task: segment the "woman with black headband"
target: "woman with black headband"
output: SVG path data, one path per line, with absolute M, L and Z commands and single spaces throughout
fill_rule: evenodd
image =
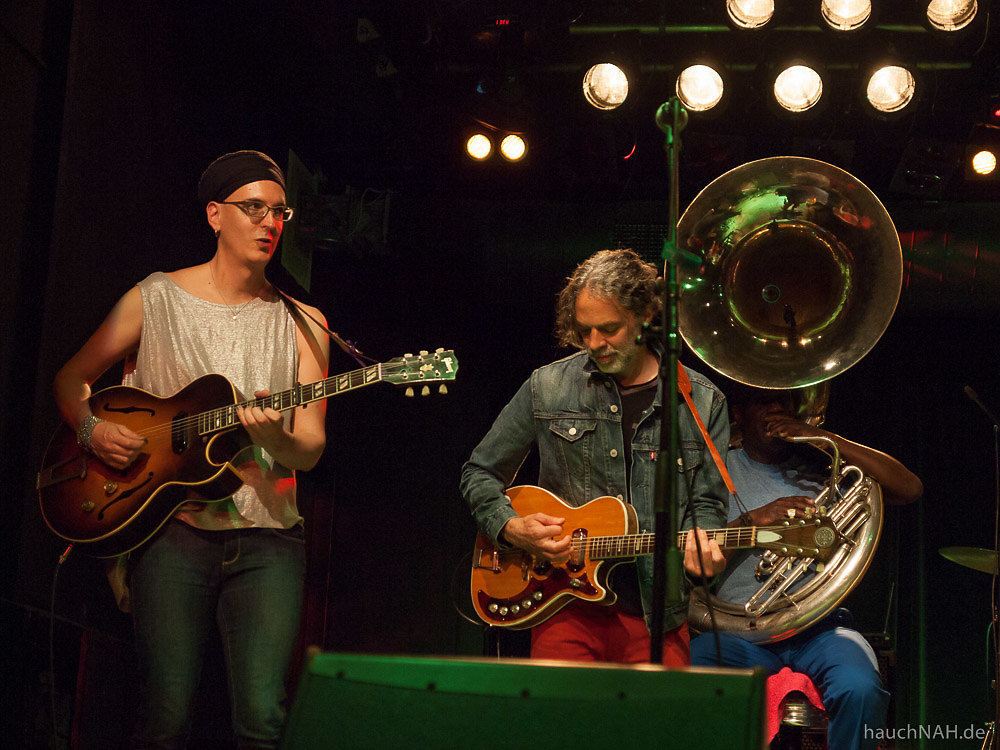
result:
M 302 520 L 296 506 L 295 471 L 313 468 L 325 447 L 325 401 L 280 412 L 265 404 L 233 408 L 252 444 L 229 458 L 236 478 L 223 499 L 198 496 L 199 486 L 151 538 L 129 554 L 118 603 L 133 614 L 143 690 L 135 744 L 142 747 L 183 747 L 186 743 L 205 648 L 217 627 L 224 647 L 235 734 L 240 747 L 277 747 L 284 720 L 284 683 L 298 629 L 305 561 Z M 197 192 L 216 240 L 216 251 L 207 263 L 147 277 L 125 294 L 93 335 L 56 375 L 55 396 L 64 420 L 76 431 L 79 445 L 118 471 L 147 460 L 152 467 L 150 437 L 90 411 L 90 384 L 115 363 L 125 361 L 125 384 L 166 399 L 207 373 L 221 373 L 232 383 L 240 403 L 327 377 L 329 341 L 318 324 L 289 307 L 268 281 L 264 272 L 293 209 L 286 205 L 284 175 L 274 161 L 258 151 L 239 151 L 219 157 L 203 172 Z M 319 310 L 304 306 L 310 316 L 326 324 Z

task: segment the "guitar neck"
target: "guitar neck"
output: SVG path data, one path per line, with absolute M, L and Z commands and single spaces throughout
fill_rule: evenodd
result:
M 590 537 L 587 541 L 590 558 L 595 560 L 625 558 L 651 554 L 655 551 L 655 536 L 652 532 L 614 536 Z M 728 527 L 723 529 L 705 530 L 709 539 L 715 539 L 721 549 L 731 549 L 750 548 L 756 546 L 758 527 Z M 677 537 L 678 547 L 683 551 L 686 545 L 686 532 L 680 532 Z
M 337 375 L 305 385 L 297 385 L 290 389 L 258 398 L 209 410 L 198 415 L 198 432 L 203 435 L 231 428 L 240 425 L 236 409 L 255 406 L 282 411 L 288 410 L 380 382 L 384 379 L 383 363 L 378 363 L 373 365 Z

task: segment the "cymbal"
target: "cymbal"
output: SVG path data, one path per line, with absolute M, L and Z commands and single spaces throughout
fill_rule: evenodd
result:
M 947 559 L 966 567 L 992 574 L 997 574 L 997 555 L 994 550 L 969 547 L 954 546 L 942 548 L 939 551 L 942 556 Z

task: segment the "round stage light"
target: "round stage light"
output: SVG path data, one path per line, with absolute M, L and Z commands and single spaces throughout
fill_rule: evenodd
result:
M 624 102 L 628 94 L 628 78 L 622 69 L 611 63 L 601 63 L 591 67 L 586 73 L 583 80 L 583 92 L 586 99 L 592 106 L 602 110 L 611 110 L 616 108 Z
M 500 146 L 500 151 L 503 156 L 510 161 L 516 161 L 522 158 L 526 151 L 526 145 L 523 139 L 518 135 L 514 134 L 510 134 L 502 139 Z
M 466 144 L 467 153 L 474 159 L 480 161 L 485 159 L 491 154 L 492 146 L 490 139 L 482 134 L 475 134 L 469 138 Z
M 774 15 L 775 5 L 773 0 L 727 0 L 726 6 L 729 17 L 737 27 L 747 29 L 759 28 L 769 22 Z
M 822 78 L 816 70 L 804 65 L 793 65 L 780 73 L 774 81 L 773 90 L 776 101 L 783 108 L 791 112 L 803 112 L 816 105 L 822 96 L 823 90 Z
M 931 0 L 927 6 L 926 15 L 931 25 L 944 31 L 954 31 L 962 28 L 971 23 L 977 12 L 977 0 Z
M 986 150 L 982 150 L 975 154 L 972 159 L 972 168 L 975 173 L 979 175 L 986 176 L 991 174 L 996 170 L 997 164 L 997 157 L 992 151 Z
M 912 101 L 915 93 L 915 79 L 911 72 L 902 66 L 890 65 L 879 69 L 870 77 L 866 90 L 866 96 L 872 107 L 881 112 L 888 113 L 896 112 L 904 108 Z
M 722 98 L 724 91 L 724 84 L 721 75 L 712 67 L 702 64 L 686 67 L 677 78 L 675 88 L 677 95 L 684 107 L 690 111 L 707 111 L 718 105 Z
M 864 25 L 871 18 L 872 8 L 871 0 L 823 0 L 821 4 L 821 15 L 829 26 L 838 30 L 849 31 L 857 29 Z

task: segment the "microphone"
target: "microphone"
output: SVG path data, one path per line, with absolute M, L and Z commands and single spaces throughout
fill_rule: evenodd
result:
M 658 109 L 655 116 L 655 121 L 658 128 L 665 133 L 669 135 L 674 128 L 674 108 L 676 107 L 677 113 L 676 130 L 679 132 L 684 129 L 688 121 L 688 114 L 686 110 L 681 107 L 679 100 L 675 97 L 673 97 L 662 104 Z
M 964 389 L 965 394 L 975 403 L 977 404 L 993 423 L 995 427 L 1000 427 L 1000 422 L 983 403 L 975 392 L 970 386 L 966 385 Z

